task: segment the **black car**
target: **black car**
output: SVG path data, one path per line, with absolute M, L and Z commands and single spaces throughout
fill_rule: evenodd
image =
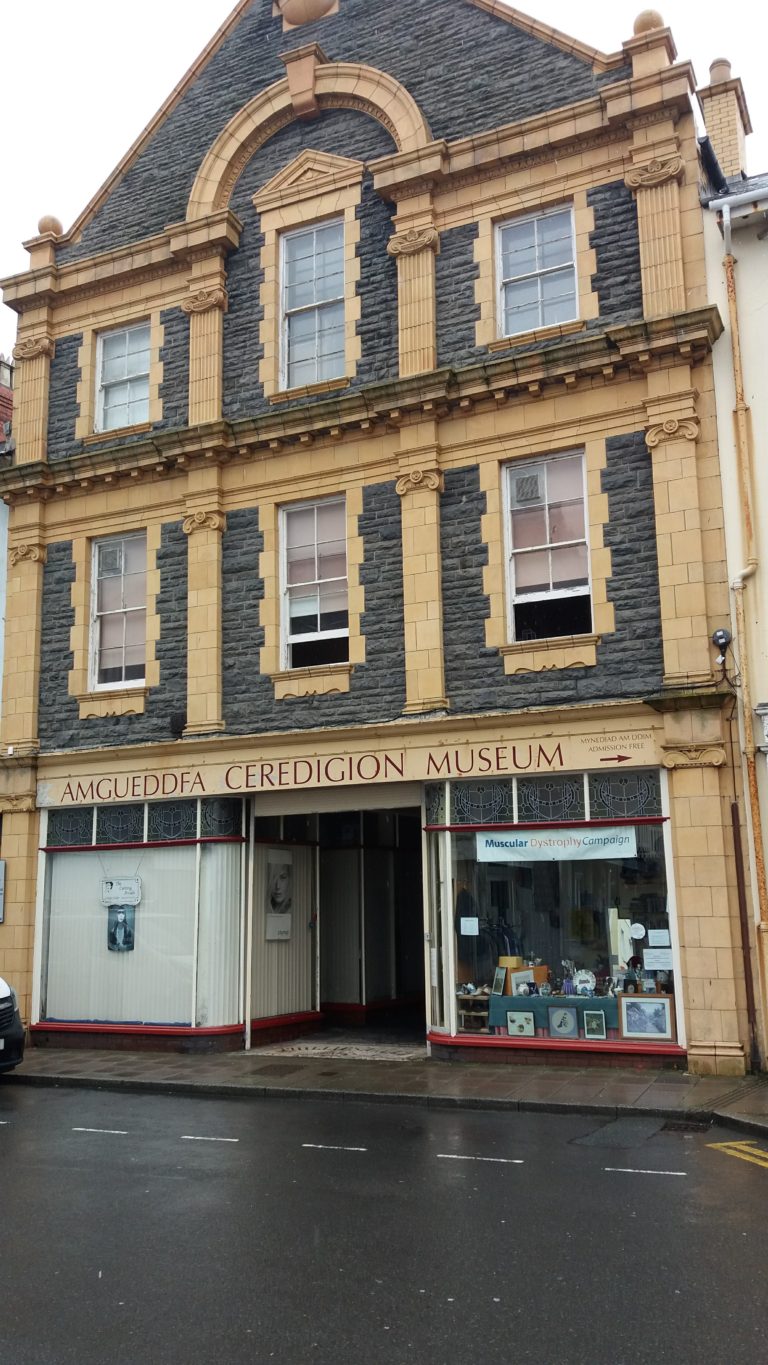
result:
M 25 1034 L 19 1012 L 17 994 L 4 979 L 0 976 L 0 1073 L 11 1070 L 23 1060 Z

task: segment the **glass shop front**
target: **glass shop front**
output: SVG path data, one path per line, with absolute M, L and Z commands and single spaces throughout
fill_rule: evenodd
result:
M 433 998 L 444 996 L 434 1026 L 467 1041 L 543 1046 L 634 1050 L 678 1044 L 682 1028 L 675 1009 L 678 981 L 676 932 L 669 905 L 661 774 L 651 769 L 634 771 L 445 783 L 427 787 L 426 802 L 431 880 L 441 912 L 433 915 L 433 937 L 441 933 L 444 982 L 433 983 Z

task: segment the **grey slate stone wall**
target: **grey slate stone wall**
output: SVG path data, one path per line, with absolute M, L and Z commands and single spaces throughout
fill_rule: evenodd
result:
M 270 410 L 259 382 L 259 363 L 264 353 L 258 330 L 263 314 L 259 291 L 264 278 L 259 259 L 264 240 L 251 197 L 305 148 L 366 161 L 394 151 L 392 139 L 380 125 L 360 112 L 345 110 L 325 112 L 309 125 L 292 123 L 272 137 L 248 163 L 235 188 L 231 205 L 244 224 L 240 245 L 228 260 L 228 310 L 224 318 L 224 417 L 234 420 Z M 366 174 L 359 214 L 362 235 L 358 248 L 362 273 L 356 289 L 361 297 L 361 318 L 358 328 L 362 346 L 362 357 L 352 387 L 398 375 L 397 262 L 386 253 L 386 243 L 392 232 L 391 210 L 373 190 L 371 177 Z M 306 397 L 280 407 L 306 406 Z M 321 393 L 315 401 L 325 401 L 330 395 Z
M 435 139 L 456 138 L 492 128 L 593 96 L 604 86 L 626 78 L 627 68 L 595 76 L 589 63 L 459 0 L 388 0 L 384 6 L 371 0 L 345 0 L 338 15 L 302 27 L 300 34 L 284 34 L 268 0 L 255 0 L 231 33 L 82 232 L 80 241 L 58 249 L 58 261 L 64 263 L 163 231 L 168 224 L 183 220 L 195 175 L 214 138 L 239 109 L 264 88 L 286 77 L 278 54 L 298 45 L 317 41 L 331 61 L 358 61 L 388 72 L 406 87 L 423 111 Z
M 79 454 L 86 448 L 83 442 L 75 439 L 75 424 L 78 413 L 77 386 L 82 374 L 76 360 L 83 336 L 79 333 L 57 339 L 51 370 L 49 399 L 48 459 L 53 462 Z M 161 319 L 164 326 L 164 341 L 160 354 L 164 369 L 160 393 L 163 404 L 163 418 L 151 425 L 153 431 L 184 427 L 188 420 L 189 348 L 189 319 L 179 308 L 162 310 Z M 114 439 L 105 434 L 104 441 L 89 442 L 87 449 L 91 451 L 125 446 L 147 439 L 147 431 Z
M 661 688 L 663 671 L 651 460 L 641 431 L 627 436 L 609 438 L 602 484 L 609 502 L 609 523 L 604 536 L 612 552 L 612 575 L 608 583 L 608 596 L 615 608 L 615 632 L 602 638 L 596 667 L 506 676 L 500 652 L 485 645 L 485 621 L 490 611 L 481 576 L 488 554 L 481 537 L 480 519 L 486 509 L 476 465 L 447 472 L 441 514 L 446 686 L 453 711 L 519 710 L 531 706 L 572 704 L 581 701 L 641 696 Z
M 77 386 L 80 376 L 78 353 L 83 340 L 82 333 L 57 338 L 50 373 L 48 431 L 47 444 L 48 460 L 52 462 L 65 458 L 82 449 L 82 442 L 75 442 L 75 424 L 78 413 Z
M 163 379 L 159 389 L 163 408 L 162 420 L 153 425 L 153 429 L 176 429 L 186 426 L 188 419 L 189 366 L 190 362 L 190 319 L 179 307 L 161 311 L 161 320 L 164 330 L 164 341 L 160 351 L 160 358 L 163 364 Z
M 435 260 L 436 274 L 436 314 L 437 360 L 438 367 L 467 365 L 489 354 L 486 347 L 478 348 L 475 344 L 475 326 L 480 314 L 479 306 L 475 302 L 474 284 L 480 270 L 474 261 L 474 244 L 478 235 L 478 225 L 474 223 L 443 231 L 440 236 L 440 251 Z
M 393 482 L 365 487 L 358 531 L 364 542 L 364 562 L 359 573 L 366 593 L 362 629 L 366 639 L 366 663 L 354 667 L 350 693 L 276 702 L 271 680 L 259 674 L 259 652 L 265 636 L 259 622 L 259 604 L 263 596 L 263 583 L 258 574 L 258 558 L 263 541 L 255 508 L 228 514 L 223 543 L 223 693 L 227 732 L 241 734 L 263 730 L 276 731 L 394 719 L 401 714 L 405 700 L 405 682 L 401 510 Z
M 617 322 L 643 318 L 643 309 L 637 205 L 631 191 L 621 181 L 595 187 L 587 192 L 587 201 L 594 211 L 595 229 L 590 235 L 590 245 L 596 254 L 597 271 L 592 278 L 592 286 L 598 293 L 600 318 L 590 321 L 590 330 L 599 329 L 606 321 Z
M 172 712 L 186 710 L 187 610 L 187 539 L 179 523 L 166 523 L 162 528 L 161 546 L 157 556 L 161 584 L 157 604 L 161 622 L 161 635 L 156 647 L 160 668 L 160 685 L 149 692 L 144 715 L 79 720 L 79 703 L 68 694 L 68 674 L 74 663 L 69 643 L 75 613 L 70 604 L 70 586 L 75 577 L 71 541 L 49 545 L 44 574 L 42 622 L 41 677 L 39 700 L 39 735 L 42 751 L 133 744 L 170 739 L 169 718 Z

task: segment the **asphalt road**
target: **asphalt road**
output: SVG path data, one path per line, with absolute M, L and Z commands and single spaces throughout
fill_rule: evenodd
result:
M 439 1365 L 694 1365 L 752 1365 L 767 1359 L 768 1165 L 742 1158 L 762 1144 L 725 1151 L 708 1144 L 746 1141 L 743 1133 L 665 1131 L 661 1121 L 455 1111 L 339 1102 L 189 1099 L 70 1090 L 35 1090 L 0 1081 L 0 1365 Z

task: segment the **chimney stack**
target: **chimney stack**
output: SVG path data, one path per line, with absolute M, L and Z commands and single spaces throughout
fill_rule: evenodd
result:
M 721 168 L 726 177 L 746 175 L 746 159 L 745 138 L 752 128 L 741 79 L 732 77 L 730 63 L 724 59 L 718 59 L 710 65 L 710 84 L 697 92 L 704 119 L 706 130 Z

